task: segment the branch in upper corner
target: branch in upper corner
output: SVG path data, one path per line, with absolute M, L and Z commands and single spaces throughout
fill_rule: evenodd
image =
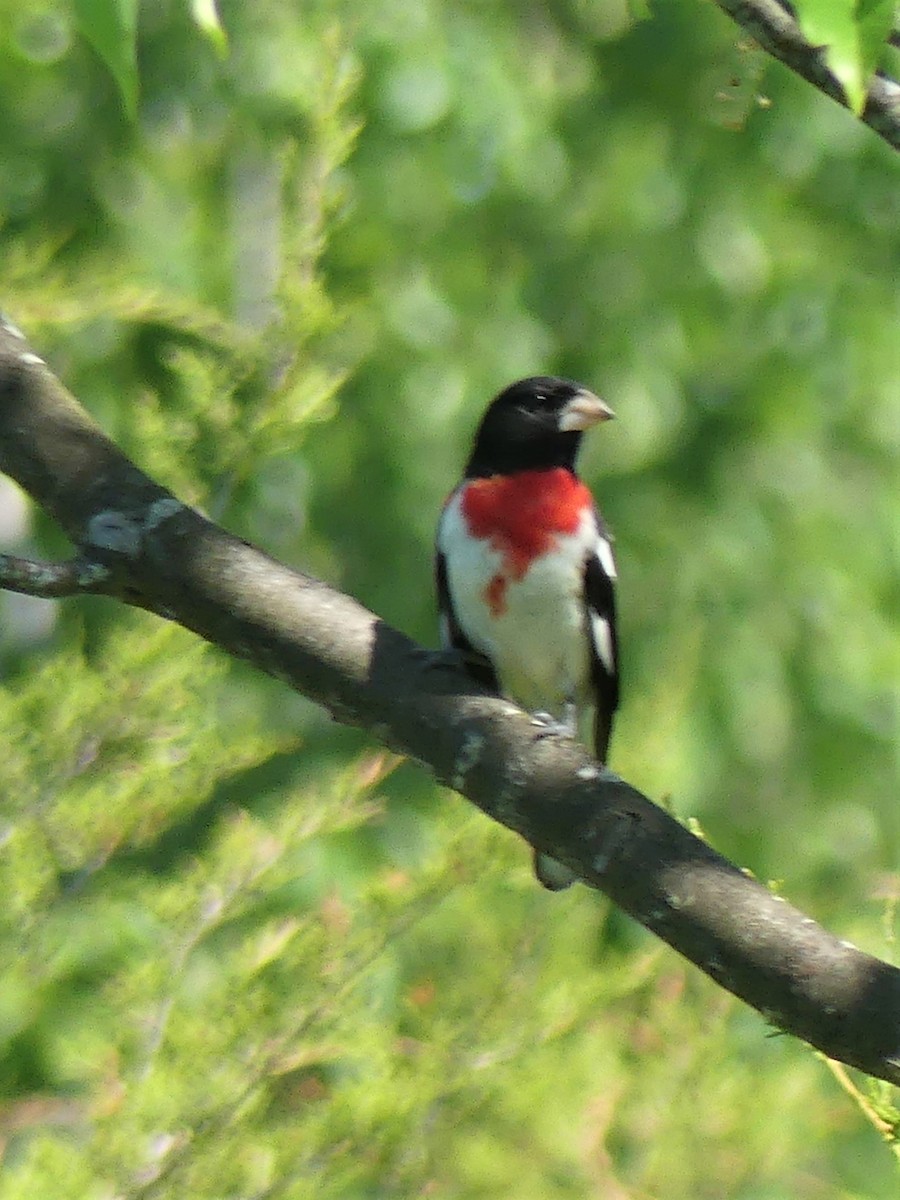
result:
M 84 593 L 95 593 L 105 591 L 112 572 L 105 565 L 82 558 L 77 558 L 61 563 L 41 562 L 6 554 L 0 554 L 0 588 L 36 597 L 49 598 L 62 598 Z
M 776 0 L 715 0 L 718 6 L 736 22 L 766 51 L 825 94 L 845 107 L 849 107 L 843 86 L 827 65 L 822 47 L 813 45 L 807 40 L 788 9 Z M 893 148 L 900 150 L 900 84 L 879 74 L 872 78 L 865 108 L 860 118 Z

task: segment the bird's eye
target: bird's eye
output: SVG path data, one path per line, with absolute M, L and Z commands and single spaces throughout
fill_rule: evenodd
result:
M 545 408 L 548 402 L 548 397 L 542 393 L 535 393 L 529 402 L 523 403 L 519 409 L 522 415 L 531 420 L 538 420 Z

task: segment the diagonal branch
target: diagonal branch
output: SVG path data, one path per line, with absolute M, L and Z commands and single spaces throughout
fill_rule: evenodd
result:
M 849 107 L 842 84 L 827 66 L 822 47 L 813 45 L 806 39 L 788 7 L 775 0 L 715 0 L 716 4 L 736 22 L 767 52 L 824 93 L 845 107 Z M 896 150 L 900 150 L 900 84 L 877 73 L 871 81 L 862 120 Z
M 425 669 L 422 649 L 343 594 L 286 567 L 205 519 L 145 476 L 113 445 L 28 347 L 19 333 L 0 323 L 0 466 L 58 520 L 86 560 L 110 573 L 91 572 L 91 587 L 166 616 L 324 705 L 339 720 L 366 728 L 392 748 L 415 758 L 497 820 L 565 864 L 777 1026 L 815 1045 L 826 1055 L 900 1084 L 900 971 L 839 940 L 739 870 L 633 788 L 567 741 L 537 737 L 529 716 L 451 670 Z

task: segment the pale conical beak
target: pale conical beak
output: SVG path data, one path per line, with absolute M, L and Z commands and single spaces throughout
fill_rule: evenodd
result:
M 614 418 L 615 414 L 606 403 L 588 390 L 584 389 L 575 393 L 560 412 L 558 428 L 562 432 L 583 431 L 603 421 Z

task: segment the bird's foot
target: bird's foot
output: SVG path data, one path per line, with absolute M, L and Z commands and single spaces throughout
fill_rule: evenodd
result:
M 577 716 L 574 704 L 566 704 L 562 719 L 558 719 L 548 712 L 539 711 L 532 714 L 532 724 L 538 728 L 537 737 L 541 738 L 553 736 L 560 736 L 575 739 L 577 735 Z

